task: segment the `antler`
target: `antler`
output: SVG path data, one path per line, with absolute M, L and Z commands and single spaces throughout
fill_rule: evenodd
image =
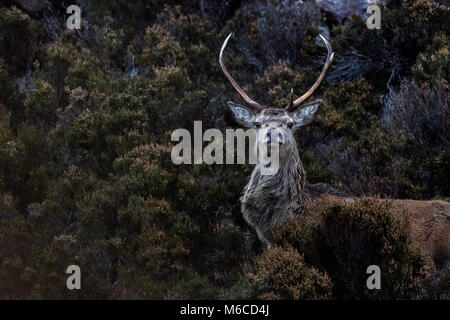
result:
M 331 46 L 327 40 L 321 35 L 319 34 L 321 38 L 325 43 L 327 47 L 328 52 L 326 61 L 320 75 L 312 87 L 304 94 L 300 97 L 294 101 L 291 100 L 287 107 L 286 106 L 285 110 L 290 111 L 292 111 L 299 107 L 305 100 L 309 98 L 318 87 L 322 81 L 326 74 L 333 60 L 334 56 L 334 52 L 332 52 L 332 50 Z M 291 93 L 292 95 L 292 90 Z
M 229 40 L 232 35 L 232 33 L 231 32 L 225 40 L 220 51 L 219 60 L 220 65 L 225 75 L 228 79 L 234 88 L 245 101 L 249 106 L 256 110 L 260 111 L 264 109 L 260 104 L 250 98 L 240 87 L 231 76 L 227 70 L 223 62 L 223 52 Z

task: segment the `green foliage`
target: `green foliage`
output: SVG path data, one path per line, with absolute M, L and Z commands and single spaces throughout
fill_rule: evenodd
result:
M 163 27 L 159 25 L 155 25 L 152 27 L 148 27 L 145 33 L 144 42 L 144 48 L 142 54 L 136 58 L 139 65 L 155 68 L 161 68 L 167 65 L 183 65 L 183 63 L 186 59 L 184 52 L 179 42 Z
M 326 111 L 323 116 L 323 121 L 318 124 L 322 124 L 340 135 L 351 135 L 358 136 L 364 133 L 365 129 L 371 129 L 372 125 L 377 123 L 377 119 L 375 115 L 380 111 L 381 107 L 376 95 L 373 92 L 373 87 L 362 78 L 354 82 L 344 82 L 339 87 L 326 91 L 325 96 L 329 104 L 333 107 L 330 114 Z M 337 118 L 333 113 L 338 112 Z
M 414 77 L 423 81 L 433 81 L 441 79 L 448 80 L 450 76 L 450 53 L 449 55 L 450 47 L 450 40 L 448 35 L 439 33 L 434 36 L 431 46 L 430 44 L 423 52 L 418 55 L 416 63 L 412 69 Z
M 274 239 L 283 247 L 293 247 L 300 252 L 304 252 L 305 256 L 304 260 L 321 270 L 325 270 L 334 283 L 333 296 L 342 299 L 354 298 L 363 299 L 387 299 L 412 298 L 421 293 L 421 285 L 426 276 L 425 261 L 412 245 L 406 217 L 394 212 L 388 201 L 370 198 L 362 198 L 354 203 L 318 203 L 315 213 L 322 217 L 320 221 L 315 223 L 310 223 L 294 220 L 280 227 L 274 234 Z M 379 266 L 382 271 L 381 278 L 383 290 L 368 290 L 366 286 L 366 268 L 373 264 Z
M 351 297 L 368 297 L 379 294 L 379 298 L 405 298 L 412 297 L 416 292 L 422 271 L 423 261 L 420 256 L 410 248 L 410 242 L 408 228 L 404 221 L 396 221 L 389 209 L 390 204 L 363 199 L 353 205 L 345 207 L 339 206 L 332 207 L 325 213 L 323 226 L 321 232 L 321 238 L 324 244 L 323 252 L 325 253 L 323 264 L 336 266 L 334 272 L 329 271 L 331 277 L 343 277 L 338 282 L 341 288 L 336 288 L 336 292 L 343 292 L 344 297 L 346 290 Z M 361 267 L 370 265 L 375 263 L 383 270 L 382 277 L 384 288 L 383 292 L 368 292 L 368 290 L 357 290 L 358 284 L 363 284 L 366 277 Z M 350 277 L 354 278 L 350 281 L 343 281 Z
M 28 119 L 33 120 L 37 123 L 41 121 L 52 123 L 55 121 L 56 113 L 56 109 L 58 102 L 56 92 L 54 88 L 48 83 L 43 81 L 38 80 L 35 84 L 35 88 L 30 92 L 27 95 L 24 102 L 26 110 Z
M 180 127 L 192 132 L 194 119 L 202 121 L 203 130 L 214 127 L 222 129 L 235 126 L 226 110 L 226 101 L 237 97 L 217 64 L 220 45 L 230 31 L 235 33 L 225 55 L 225 63 L 235 79 L 256 100 L 270 107 L 284 107 L 291 87 L 297 96 L 308 90 L 321 71 L 326 51 L 317 38 L 326 19 L 312 2 L 284 1 L 242 2 L 234 9 L 222 1 L 191 1 L 174 1 L 87 1 L 81 31 L 63 30 L 59 23 L 60 4 L 52 1 L 49 15 L 29 16 L 3 0 L 0 14 L 0 298 L 112 298 L 207 299 L 222 298 L 305 299 L 350 298 L 406 298 L 415 295 L 421 260 L 410 249 L 403 223 L 391 217 L 389 207 L 367 200 L 350 205 L 337 204 L 323 210 L 324 220 L 316 225 L 297 221 L 277 230 L 279 247 L 263 252 L 253 232 L 244 222 L 238 201 L 253 166 L 197 165 L 176 166 L 172 163 L 170 133 Z M 449 196 L 449 155 L 446 137 L 448 58 L 448 7 L 422 0 L 390 0 L 382 13 L 382 30 L 368 30 L 363 20 L 356 17 L 329 29 L 336 57 L 332 67 L 314 97 L 325 100 L 316 122 L 297 131 L 300 153 L 310 182 L 327 182 L 354 195 L 371 194 L 419 199 Z M 411 112 L 413 134 L 421 139 L 405 138 L 401 116 L 393 127 L 386 122 L 387 109 L 380 98 L 387 92 L 386 83 L 394 67 L 394 74 L 406 79 L 401 86 L 393 76 L 391 98 L 397 109 Z M 355 270 L 348 261 L 363 265 L 370 261 L 387 270 L 383 279 L 387 289 L 377 295 L 357 288 L 365 270 Z M 83 291 L 67 291 L 65 270 L 69 264 L 79 264 L 83 273 Z M 421 297 L 445 297 L 447 275 L 441 274 Z M 348 247 L 356 236 L 360 239 L 356 247 Z M 347 260 L 338 261 L 337 251 Z
M 430 45 L 435 34 L 442 32 L 448 34 L 449 28 L 447 21 L 450 13 L 449 7 L 433 1 L 419 0 L 389 0 L 386 5 L 381 7 L 381 28 L 377 30 L 371 30 L 367 28 L 364 20 L 356 16 L 344 25 L 337 25 L 333 31 L 336 33 L 336 38 L 333 42 L 336 51 L 344 55 L 349 54 L 356 60 L 360 54 L 369 59 L 372 67 L 364 71 L 368 72 L 374 69 L 382 73 L 388 72 L 394 67 L 406 72 L 415 61 L 417 54 Z M 372 73 L 373 77 L 377 75 Z
M 445 150 L 449 147 L 450 136 L 448 132 L 450 128 L 450 122 L 447 120 L 450 113 L 449 101 L 450 103 L 450 95 L 448 89 L 448 83 L 444 80 L 440 80 L 432 83 L 425 83 L 419 86 L 413 82 L 407 81 L 402 82 L 399 92 L 395 93 L 391 95 L 392 107 L 387 111 L 390 118 L 389 126 L 391 130 L 404 141 L 416 148 L 425 149 L 425 153 L 433 153 Z
M 0 97 L 1 101 L 10 102 L 10 101 L 12 97 L 15 93 L 15 87 L 8 71 L 8 67 L 4 59 L 0 57 Z
M 278 247 L 268 250 L 261 256 L 257 260 L 254 270 L 247 273 L 244 282 L 247 297 L 254 299 L 292 299 L 296 300 L 303 299 L 313 300 L 330 298 L 332 293 L 332 282 L 328 275 L 321 272 L 315 268 L 307 265 L 304 261 L 303 255 L 299 254 L 296 250 L 289 246 L 287 247 Z
M 387 126 L 400 142 L 405 154 L 415 155 L 410 161 L 418 172 L 427 172 L 429 178 L 418 177 L 410 174 L 415 181 L 420 181 L 428 194 L 436 192 L 448 197 L 448 182 L 442 179 L 441 174 L 446 174 L 449 169 L 447 160 L 450 137 L 448 133 L 450 124 L 448 120 L 450 116 L 448 83 L 442 79 L 430 83 L 426 82 L 420 85 L 408 80 L 402 81 L 399 91 L 393 93 L 390 97 L 392 106 L 388 109 L 388 117 Z
M 20 10 L 15 7 L 10 8 L 1 8 L 0 11 L 0 55 L 4 58 L 7 63 L 9 71 L 13 73 L 24 73 L 27 69 L 33 58 L 35 48 L 34 39 L 36 37 L 31 18 Z

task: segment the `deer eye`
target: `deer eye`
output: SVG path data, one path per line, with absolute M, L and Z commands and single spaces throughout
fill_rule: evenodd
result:
M 287 124 L 288 128 L 292 128 L 293 126 L 293 122 L 288 122 Z
M 259 122 L 254 122 L 254 125 L 257 126 L 255 127 L 259 129 L 261 127 L 261 123 Z

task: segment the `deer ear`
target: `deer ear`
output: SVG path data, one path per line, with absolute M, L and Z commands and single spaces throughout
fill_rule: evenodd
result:
M 228 103 L 227 101 L 228 106 L 231 111 L 236 122 L 242 126 L 248 128 L 253 127 L 253 124 L 256 117 L 255 114 L 246 107 L 242 105 L 237 104 L 233 102 L 229 101 Z
M 293 111 L 290 115 L 294 121 L 295 125 L 295 127 L 300 127 L 308 124 L 312 122 L 314 119 L 321 104 L 322 104 L 322 100 L 317 100 L 315 101 L 307 104 L 303 106 L 296 111 Z

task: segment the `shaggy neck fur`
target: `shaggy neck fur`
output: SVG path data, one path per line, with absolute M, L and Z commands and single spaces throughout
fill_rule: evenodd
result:
M 305 189 L 306 177 L 295 143 L 292 149 L 286 157 L 280 159 L 280 167 L 277 173 L 273 175 L 261 175 L 262 164 L 257 164 L 254 170 L 241 198 L 241 209 L 245 219 L 256 231 L 260 239 L 270 247 L 270 242 L 268 232 L 275 227 L 289 219 L 295 214 L 302 213 L 309 199 L 308 194 Z

